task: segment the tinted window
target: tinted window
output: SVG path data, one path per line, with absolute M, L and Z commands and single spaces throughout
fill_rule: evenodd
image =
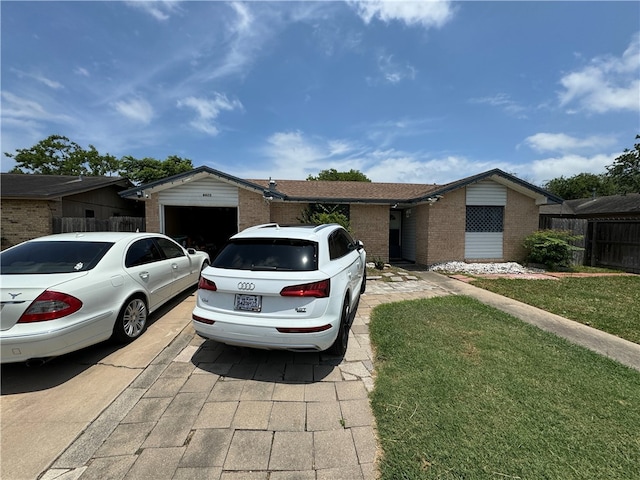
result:
M 466 232 L 503 232 L 504 206 L 466 206 Z
M 152 238 L 139 240 L 132 244 L 127 252 L 125 260 L 125 267 L 131 267 L 146 264 L 161 260 L 164 258 L 158 247 Z
M 162 250 L 167 258 L 174 258 L 181 257 L 185 256 L 184 250 L 180 246 L 174 242 L 170 240 L 160 237 L 156 238 L 156 239 Z
M 249 270 L 278 270 L 301 271 L 312 271 L 317 269 L 317 243 L 304 240 L 288 239 L 246 239 L 232 241 L 225 246 L 214 260 L 212 265 L 219 268 Z
M 333 260 L 344 256 L 353 250 L 354 243 L 350 236 L 343 230 L 336 230 L 329 238 L 329 247 L 330 259 Z
M 68 273 L 92 270 L 114 244 L 109 242 L 58 241 L 48 241 L 46 242 L 28 242 L 6 251 L 0 254 L 2 274 L 45 274 Z

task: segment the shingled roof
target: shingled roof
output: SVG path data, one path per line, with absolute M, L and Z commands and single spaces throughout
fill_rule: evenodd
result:
M 438 185 L 392 183 L 381 183 L 346 181 L 317 181 L 295 180 L 278 180 L 272 190 L 283 195 L 285 200 L 306 202 L 313 201 L 323 201 L 339 203 L 354 203 L 368 201 L 384 203 L 404 201 L 427 195 L 438 188 Z M 269 180 L 251 180 L 252 182 L 260 185 L 269 190 Z
M 3 199 L 53 199 L 85 192 L 112 185 L 116 185 L 125 188 L 131 186 L 130 180 L 120 177 L 85 176 L 43 175 L 1 173 L 0 178 L 0 194 Z
M 631 193 L 624 195 L 619 195 L 596 197 L 568 200 L 561 205 L 545 206 L 541 207 L 540 213 L 544 215 L 578 216 L 578 217 L 629 216 L 640 216 L 640 193 Z
M 278 201 L 314 203 L 360 203 L 383 204 L 416 204 L 431 201 L 438 196 L 480 181 L 490 179 L 505 185 L 533 198 L 539 203 L 554 202 L 562 202 L 560 198 L 542 189 L 498 169 L 488 171 L 443 185 L 429 184 L 362 182 L 342 181 L 270 180 L 261 179 L 244 180 L 206 166 L 202 166 L 189 171 L 146 184 L 134 187 L 119 193 L 123 197 L 136 197 L 144 199 L 143 194 L 158 192 L 189 181 L 193 181 L 212 176 L 222 181 L 262 194 L 266 198 Z

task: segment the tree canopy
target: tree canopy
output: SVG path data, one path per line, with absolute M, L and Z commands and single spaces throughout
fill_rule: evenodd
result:
M 563 176 L 555 178 L 549 181 L 544 185 L 545 189 L 566 200 L 590 197 L 595 194 L 599 196 L 604 196 L 616 194 L 616 187 L 614 183 L 610 178 L 603 174 L 580 173 L 571 177 L 565 177 Z
M 622 155 L 616 158 L 612 165 L 606 167 L 608 177 L 614 180 L 620 193 L 640 193 L 640 143 L 636 143 L 633 150 L 625 149 Z M 640 139 L 640 135 L 636 135 L 636 140 Z
M 566 200 L 590 197 L 594 194 L 598 196 L 602 196 L 631 193 L 640 193 L 640 143 L 636 143 L 633 150 L 625 149 L 623 153 L 614 160 L 612 164 L 606 167 L 607 172 L 600 174 L 582 173 L 566 178 L 562 176 L 551 180 L 544 184 L 544 188 Z M 640 139 L 640 135 L 636 135 L 636 140 Z
M 112 154 L 101 155 L 93 145 L 89 145 L 89 149 L 85 150 L 67 137 L 59 135 L 51 135 L 30 148 L 17 149 L 15 154 L 5 153 L 6 157 L 13 158 L 16 162 L 16 166 L 8 173 L 25 173 L 49 175 L 95 175 L 100 176 L 114 174 L 119 170 L 119 162 Z
M 51 135 L 30 148 L 18 149 L 14 154 L 4 153 L 7 157 L 12 158 L 16 161 L 16 165 L 9 173 L 27 174 L 105 176 L 118 175 L 127 178 L 137 184 L 147 183 L 180 173 L 186 172 L 193 169 L 192 161 L 173 155 L 163 161 L 148 157 L 141 159 L 137 159 L 131 156 L 124 156 L 120 160 L 109 154 L 100 154 L 94 146 L 90 144 L 88 150 L 64 136 L 58 135 Z
M 321 170 L 317 176 L 308 175 L 307 180 L 310 181 L 349 181 L 372 182 L 368 177 L 358 170 L 351 169 L 347 172 L 339 172 L 335 169 L 331 168 L 333 169 Z

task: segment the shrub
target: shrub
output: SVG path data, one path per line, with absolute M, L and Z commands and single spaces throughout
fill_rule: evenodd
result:
M 572 260 L 573 252 L 582 249 L 571 244 L 574 241 L 579 240 L 582 236 L 573 235 L 570 231 L 552 230 L 539 230 L 526 237 L 524 241 L 524 246 L 527 251 L 527 261 L 531 263 L 543 264 L 548 268 L 552 270 L 561 267 L 570 267 Z
M 302 213 L 302 217 L 297 219 L 302 223 L 307 224 L 315 224 L 317 225 L 335 223 L 340 225 L 348 231 L 351 231 L 350 222 L 347 216 L 338 210 L 323 206 L 316 206 L 316 209 L 307 208 Z

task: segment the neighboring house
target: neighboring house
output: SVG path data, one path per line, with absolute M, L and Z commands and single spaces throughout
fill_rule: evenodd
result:
M 206 244 L 210 251 L 221 245 L 230 235 L 250 226 L 263 223 L 298 224 L 304 210 L 313 204 L 339 204 L 348 207 L 351 228 L 355 237 L 363 241 L 370 259 L 401 259 L 425 265 L 455 260 L 478 261 L 520 261 L 524 258 L 523 239 L 538 228 L 540 205 L 563 200 L 546 191 L 497 169 L 444 185 L 331 181 L 259 180 L 241 179 L 207 167 L 199 167 L 191 171 L 130 189 L 120 193 L 125 198 L 145 201 L 146 230 L 161 232 L 189 243 Z
M 55 220 L 63 218 L 92 218 L 98 220 L 106 220 L 113 217 L 144 216 L 144 211 L 138 203 L 120 197 L 119 193 L 133 185 L 129 180 L 118 177 L 45 175 L 19 174 L 0 173 L 1 231 L 3 249 L 26 240 L 53 233 Z
M 577 257 L 577 263 L 581 264 L 622 269 L 629 272 L 640 273 L 640 193 L 631 193 L 624 195 L 617 195 L 568 200 L 556 205 L 545 205 L 540 208 L 540 227 L 571 231 L 575 234 L 583 237 L 578 245 L 585 248 Z

